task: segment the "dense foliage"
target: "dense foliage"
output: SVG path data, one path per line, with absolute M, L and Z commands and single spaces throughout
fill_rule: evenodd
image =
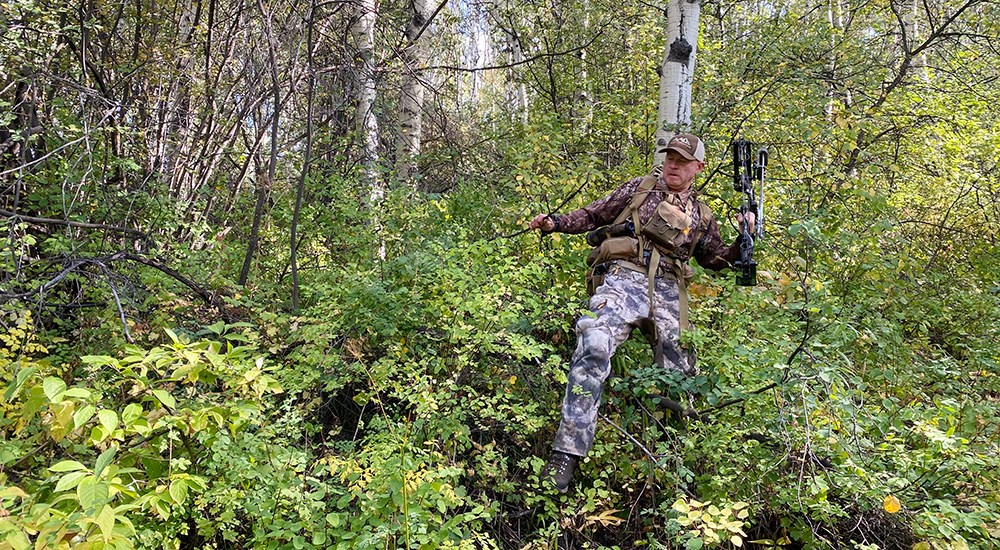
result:
M 698 185 L 721 221 L 740 199 L 730 190 L 726 150 L 733 135 L 745 136 L 771 148 L 759 285 L 747 290 L 724 274 L 696 273 L 688 341 L 698 349 L 700 375 L 686 380 L 652 367 L 652 353 L 636 337 L 615 355 L 595 445 L 566 496 L 544 490 L 538 479 L 557 426 L 575 320 L 584 313 L 583 238 L 521 232 L 530 214 L 577 208 L 649 168 L 662 14 L 645 3 L 464 4 L 444 10 L 428 35 L 446 66 L 476 13 L 498 44 L 516 42 L 530 61 L 465 76 L 441 67 L 425 73 L 439 100 L 430 103 L 418 185 L 403 181 L 372 205 L 352 129 L 348 5 L 227 1 L 63 4 L 41 0 L 6 0 L 0 18 L 0 229 L 0 547 L 16 548 L 636 548 L 990 548 L 1000 541 L 1000 287 L 997 75 L 1000 14 L 990 2 L 925 1 L 915 23 L 901 3 L 713 2 L 704 5 L 692 128 L 708 143 L 709 166 Z M 380 115 L 390 129 L 401 69 L 393 46 L 406 6 L 387 1 L 380 12 Z M 531 90 L 527 114 L 510 107 L 518 84 Z M 315 109 L 307 108 L 306 80 L 316 81 Z M 292 224 L 297 230 L 295 279 L 290 268 Z M 669 401 L 695 412 L 684 419 L 670 413 Z M 305 199 L 296 217 L 295 196 L 301 182 Z M 305 139 L 313 157 L 303 176 Z

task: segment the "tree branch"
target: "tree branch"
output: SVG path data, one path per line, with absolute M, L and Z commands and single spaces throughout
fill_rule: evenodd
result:
M 138 230 L 123 227 L 65 220 L 27 216 L 1 209 L 0 210 L 0 215 L 9 218 L 16 218 L 31 223 L 45 225 L 58 225 L 77 228 L 88 229 L 97 229 L 124 233 L 134 235 L 140 238 L 146 239 L 150 238 L 148 234 Z
M 507 64 L 473 68 L 449 65 L 440 65 L 428 66 L 414 69 L 415 72 L 439 69 L 473 73 L 476 72 L 511 68 L 542 59 L 558 57 L 578 52 L 587 48 L 592 44 L 603 34 L 605 29 L 608 25 L 603 26 L 585 44 L 559 52 L 545 52 L 522 60 Z

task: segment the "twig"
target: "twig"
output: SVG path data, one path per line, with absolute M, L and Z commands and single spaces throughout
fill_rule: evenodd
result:
M 124 258 L 152 267 L 172 277 L 183 284 L 187 286 L 207 303 L 212 306 L 219 307 L 222 305 L 217 297 L 200 286 L 171 268 L 155 260 L 141 256 L 130 254 L 123 254 Z
M 655 463 L 659 463 L 659 459 L 641 442 L 614 422 L 607 418 L 603 413 L 599 413 L 599 417 L 613 427 L 627 438 L 641 450 L 649 459 Z
M 112 226 L 107 225 L 56 219 L 27 216 L 1 209 L 0 210 L 0 216 L 13 218 L 35 224 L 50 225 L 60 225 L 70 227 L 89 229 L 98 229 L 131 234 L 146 239 L 149 237 L 147 233 L 137 230 L 124 227 Z
M 585 44 L 559 52 L 545 52 L 516 62 L 500 65 L 495 65 L 475 68 L 447 65 L 439 65 L 429 66 L 413 69 L 417 72 L 428 70 L 440 69 L 467 72 L 474 72 L 503 69 L 510 68 L 532 62 L 541 59 L 559 57 L 585 50 L 603 34 L 609 23 L 600 28 Z
M 573 193 L 568 196 L 555 208 L 550 211 L 545 217 L 550 217 L 557 212 L 561 211 L 563 207 L 586 187 L 590 180 L 592 174 L 588 174 L 584 181 Z M 532 229 L 528 227 L 509 235 L 500 235 L 494 236 L 491 240 L 502 238 L 509 239 L 525 233 Z
M 130 333 L 127 321 L 115 284 L 114 284 L 112 275 L 104 264 L 99 264 L 104 272 L 115 301 L 123 327 L 126 341 L 131 344 L 135 343 Z

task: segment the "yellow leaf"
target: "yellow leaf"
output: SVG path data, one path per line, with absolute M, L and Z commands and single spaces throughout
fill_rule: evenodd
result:
M 683 499 L 679 499 L 672 505 L 672 509 L 681 513 L 685 514 L 689 511 L 689 507 Z
M 887 513 L 896 513 L 900 511 L 901 507 L 900 501 L 893 495 L 889 495 L 885 497 L 883 503 L 883 507 Z
M 743 546 L 743 542 L 742 538 L 736 535 L 732 535 L 729 541 L 734 545 L 732 546 L 741 547 Z
M 625 521 L 624 520 L 614 515 L 621 510 L 611 509 L 605 511 L 598 515 L 593 515 L 586 518 L 588 524 L 599 523 L 603 526 L 615 526 Z

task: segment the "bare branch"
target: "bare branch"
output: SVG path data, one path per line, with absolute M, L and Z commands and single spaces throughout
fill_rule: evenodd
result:
M 129 234 L 144 239 L 148 239 L 149 235 L 141 231 L 124 227 L 113 226 L 91 223 L 27 216 L 1 209 L 0 210 L 0 215 L 9 218 L 15 218 L 30 223 L 45 225 L 58 225 L 75 228 L 104 230 Z

